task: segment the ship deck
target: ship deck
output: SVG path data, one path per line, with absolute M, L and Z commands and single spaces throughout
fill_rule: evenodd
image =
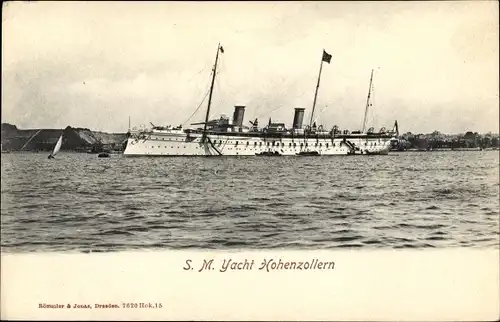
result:
M 332 135 L 330 132 L 318 133 L 296 134 L 280 132 L 227 132 L 211 131 L 207 131 L 206 134 L 210 136 L 216 135 L 217 136 L 246 137 L 244 138 L 279 138 L 302 139 L 367 139 L 390 138 L 394 137 L 394 133 L 381 133 L 359 134 L 338 134 Z M 200 130 L 192 130 L 188 129 L 184 131 L 187 134 L 195 134 L 202 135 L 204 131 Z

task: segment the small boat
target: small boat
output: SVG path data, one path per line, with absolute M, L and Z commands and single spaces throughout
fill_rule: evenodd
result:
M 365 154 L 368 155 L 388 155 L 389 151 L 387 148 L 386 150 L 382 150 L 373 152 L 368 150 L 365 150 Z
M 320 155 L 318 151 L 302 151 L 298 153 L 295 155 L 304 156 L 318 156 Z
M 106 152 L 102 152 L 98 154 L 98 156 L 99 158 L 110 157 L 110 154 Z
M 48 159 L 53 159 L 58 152 L 60 151 L 62 144 L 63 135 L 62 133 L 58 140 L 52 152 L 48 157 Z
M 257 153 L 254 155 L 259 156 L 281 156 L 281 154 L 277 151 L 271 152 L 273 151 L 265 151 L 263 152 Z

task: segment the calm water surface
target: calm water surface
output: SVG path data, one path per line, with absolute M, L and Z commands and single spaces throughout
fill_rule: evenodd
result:
M 56 251 L 105 251 L 162 248 L 260 249 L 271 248 L 310 249 L 345 247 L 373 248 L 484 247 L 499 247 L 499 151 L 471 151 L 467 152 L 422 152 L 394 153 L 387 156 L 303 157 L 155 158 L 126 158 L 119 154 L 103 159 L 91 154 L 61 153 L 52 161 L 43 153 L 21 153 L 1 154 L 1 244 L 3 252 Z

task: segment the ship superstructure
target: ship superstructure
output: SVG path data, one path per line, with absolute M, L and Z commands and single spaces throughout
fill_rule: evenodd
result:
M 213 71 L 205 121 L 191 124 L 198 127 L 185 128 L 181 126 L 175 127 L 170 126 L 162 127 L 153 125 L 149 130 L 130 130 L 124 155 L 131 156 L 252 156 L 260 155 L 279 156 L 314 155 L 386 154 L 389 150 L 391 142 L 397 134 L 397 121 L 392 131 L 382 128 L 379 132 L 375 133 L 373 128 L 352 133 L 347 130 L 342 130 L 336 126 L 326 130 L 322 125 L 317 126 L 313 120 L 314 112 L 320 81 L 323 62 L 330 62 L 331 56 L 323 50 L 323 52 L 310 120 L 308 125 L 303 125 L 305 108 L 297 107 L 294 112 L 292 126 L 288 127 L 283 123 L 269 121 L 265 126 L 259 128 L 258 119 L 249 122 L 250 126 L 244 125 L 245 106 L 239 105 L 234 107 L 234 111 L 232 119 L 222 115 L 219 119 L 209 120 L 211 102 L 219 55 L 225 52 L 219 43 Z M 367 107 L 369 103 L 373 73 L 372 71 Z M 363 124 L 364 128 L 366 121 L 366 112 Z

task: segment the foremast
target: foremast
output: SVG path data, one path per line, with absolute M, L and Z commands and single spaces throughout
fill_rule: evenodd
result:
M 216 55 L 215 62 L 213 69 L 211 84 L 210 89 L 208 102 L 203 131 L 202 138 L 201 142 L 204 143 L 206 139 L 207 126 L 210 113 L 211 102 L 213 93 L 213 91 L 217 69 L 218 58 L 219 56 L 219 52 L 224 53 L 224 51 L 223 47 L 222 47 L 219 42 Z

